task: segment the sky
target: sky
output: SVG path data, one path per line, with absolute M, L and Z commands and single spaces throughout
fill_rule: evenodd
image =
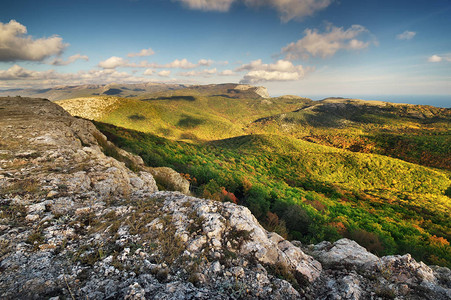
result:
M 291 94 L 303 96 L 326 95 L 335 96 L 396 95 L 451 95 L 451 0 L 196 0 L 15 0 L 2 2 L 0 13 L 0 89 L 29 88 L 44 88 L 62 85 L 157 82 L 193 84 L 224 83 L 228 82 L 266 86 L 272 96 Z

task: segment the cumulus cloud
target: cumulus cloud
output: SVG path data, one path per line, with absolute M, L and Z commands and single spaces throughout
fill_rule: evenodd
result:
M 7 70 L 0 70 L 0 88 L 4 89 L 9 88 L 40 88 L 50 86 L 56 86 L 67 85 L 69 81 L 71 85 L 92 84 L 106 84 L 115 82 L 132 83 L 137 83 L 153 81 L 162 82 L 162 80 L 153 80 L 143 76 L 134 76 L 126 72 L 120 72 L 114 69 L 97 69 L 85 71 L 81 71 L 74 73 L 60 73 L 53 70 L 43 71 L 37 71 L 29 70 L 17 65 L 15 65 Z M 172 79 L 164 81 L 173 81 Z
M 304 69 L 302 65 L 295 65 L 291 62 L 286 60 L 279 60 L 275 63 L 271 64 L 263 64 L 261 60 L 259 59 L 243 65 L 236 69 L 236 71 L 248 71 L 248 72 L 239 83 L 252 84 L 267 81 L 292 81 L 299 80 L 303 78 L 305 73 Z
M 341 49 L 352 50 L 360 50 L 366 48 L 370 45 L 370 42 L 356 39 L 356 37 L 369 31 L 366 28 L 360 25 L 353 25 L 345 31 L 342 27 L 328 26 L 325 33 L 319 33 L 317 29 L 306 29 L 304 32 L 304 37 L 296 42 L 292 42 L 282 49 L 282 54 L 285 54 L 286 59 L 293 60 L 301 58 L 306 59 L 312 56 L 325 58 L 333 56 L 335 53 Z
M 222 71 L 218 73 L 218 75 L 225 76 L 231 76 L 235 75 L 235 72 L 232 70 L 228 69 L 223 71 Z
M 129 66 L 128 61 L 123 59 L 123 58 L 115 56 L 112 56 L 106 60 L 99 63 L 98 66 L 104 69 L 114 69 L 118 67 L 120 67 Z
M 396 38 L 399 40 L 409 40 L 413 38 L 414 36 L 415 38 L 416 32 L 410 31 L 405 31 L 402 33 L 397 35 Z
M 214 63 L 214 61 L 210 59 L 206 60 L 208 59 L 201 59 L 198 61 L 198 65 L 201 66 L 209 66 Z
M 169 68 L 176 68 L 189 69 L 197 67 L 198 65 L 195 64 L 190 62 L 186 59 L 185 58 L 180 60 L 178 59 L 177 59 L 170 63 L 158 67 Z
M 443 58 L 437 55 L 433 55 L 428 58 L 428 62 L 440 62 L 444 59 Z
M 150 56 L 156 53 L 150 48 L 147 49 L 142 49 L 140 52 L 136 53 L 130 53 L 126 56 L 131 57 L 141 57 Z
M 85 55 L 77 54 L 71 56 L 66 60 L 64 60 L 60 58 L 59 57 L 54 59 L 50 64 L 60 66 L 68 65 L 76 61 L 77 60 L 83 60 L 88 61 L 89 59 L 89 57 Z
M 143 73 L 143 75 L 153 75 L 154 73 L 155 72 L 151 69 L 146 69 Z
M 172 69 L 192 69 L 203 66 L 209 66 L 215 62 L 209 59 L 200 59 L 197 63 L 193 63 L 189 61 L 185 58 L 181 59 L 176 59 L 170 63 L 162 64 L 151 62 L 145 61 L 141 61 L 138 63 L 132 63 L 120 57 L 113 56 L 104 61 L 102 61 L 97 65 L 104 69 L 114 69 L 118 67 L 146 68 L 151 69 L 159 68 Z
M 334 0 L 240 0 L 174 0 L 182 3 L 189 8 L 192 9 L 207 11 L 212 11 L 225 12 L 229 11 L 233 3 L 237 2 L 241 2 L 250 7 L 268 6 L 276 10 L 283 22 L 287 22 L 293 19 L 300 19 L 306 16 L 312 15 L 317 11 L 324 9 L 330 5 Z
M 45 79 L 54 78 L 56 73 L 52 70 L 38 72 L 40 71 L 34 71 L 25 69 L 17 65 L 14 65 L 7 70 L 0 70 L 0 80 L 18 80 L 25 79 L 29 80 L 38 79 Z
M 451 62 L 451 54 L 447 55 L 443 55 L 441 56 L 437 55 L 433 55 L 428 58 L 428 62 L 430 62 L 435 63 L 444 61 Z
M 177 74 L 181 76 L 191 77 L 200 76 L 204 77 L 208 77 L 213 75 L 217 73 L 217 69 L 215 68 L 211 69 L 206 69 L 198 71 L 181 72 Z
M 161 77 L 169 77 L 171 73 L 171 71 L 169 70 L 163 70 L 159 72 L 158 71 L 158 75 Z
M 68 44 L 63 43 L 62 38 L 56 35 L 48 38 L 33 39 L 31 36 L 27 36 L 27 30 L 25 26 L 12 19 L 9 23 L 4 23 L 0 22 L 0 61 L 16 61 L 20 60 L 41 61 L 50 56 L 61 54 Z

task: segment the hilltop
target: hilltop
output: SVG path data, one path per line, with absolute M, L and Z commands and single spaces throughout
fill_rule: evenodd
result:
M 113 83 L 104 85 L 98 84 L 93 84 L 73 86 L 61 86 L 43 89 L 20 89 L 0 90 L 0 96 L 21 96 L 45 98 L 53 101 L 73 98 L 95 96 L 116 96 L 124 98 L 133 98 L 172 97 L 180 94 L 179 89 L 182 95 L 197 95 L 220 96 L 235 98 L 269 98 L 266 88 L 247 85 L 230 83 L 226 84 L 196 85 L 174 84 L 155 83 L 121 84 Z
M 0 135 L 1 139 L 0 168 L 0 241 L 2 245 L 0 255 L 0 292 L 3 299 L 26 298 L 84 298 L 95 299 L 116 298 L 135 299 L 156 298 L 179 299 L 320 299 L 335 297 L 350 299 L 396 297 L 400 299 L 448 299 L 451 295 L 450 269 L 417 263 L 410 255 L 377 257 L 349 239 L 340 239 L 334 243 L 324 242 L 314 245 L 288 241 L 276 233 L 265 230 L 247 208 L 233 203 L 201 199 L 170 191 L 158 192 L 158 184 L 141 158 L 122 150 L 112 143 L 88 121 L 72 117 L 58 106 L 46 100 L 23 98 L 0 98 Z M 258 145 L 278 144 L 282 141 L 256 137 L 252 142 Z M 289 146 L 295 149 L 303 148 L 302 143 Z M 234 140 L 225 143 L 236 145 Z M 324 146 L 313 145 L 319 149 Z

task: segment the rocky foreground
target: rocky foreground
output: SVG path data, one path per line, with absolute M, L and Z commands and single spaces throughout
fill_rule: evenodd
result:
M 151 169 L 145 166 L 140 158 L 115 147 L 88 121 L 72 117 L 57 105 L 45 99 L 17 98 L 0 98 L 0 299 L 258 299 L 451 299 L 451 273 L 449 269 L 416 262 L 410 255 L 377 257 L 350 240 L 342 239 L 332 244 L 327 242 L 309 246 L 287 241 L 278 235 L 264 230 L 247 208 L 238 205 L 191 197 L 184 179 L 175 172 L 166 168 Z M 158 187 L 176 190 L 181 192 L 158 191 Z

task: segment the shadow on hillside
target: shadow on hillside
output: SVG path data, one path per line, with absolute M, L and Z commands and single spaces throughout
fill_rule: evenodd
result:
M 178 121 L 177 126 L 179 126 L 187 129 L 190 128 L 194 128 L 204 123 L 205 121 L 202 119 L 192 117 L 184 114 L 185 115 L 182 115 L 180 120 Z
M 152 98 L 142 99 L 142 101 L 146 101 L 163 100 L 168 100 L 183 101 L 181 100 L 190 101 L 194 101 L 197 99 L 193 96 L 170 96 L 166 97 L 162 97 Z

